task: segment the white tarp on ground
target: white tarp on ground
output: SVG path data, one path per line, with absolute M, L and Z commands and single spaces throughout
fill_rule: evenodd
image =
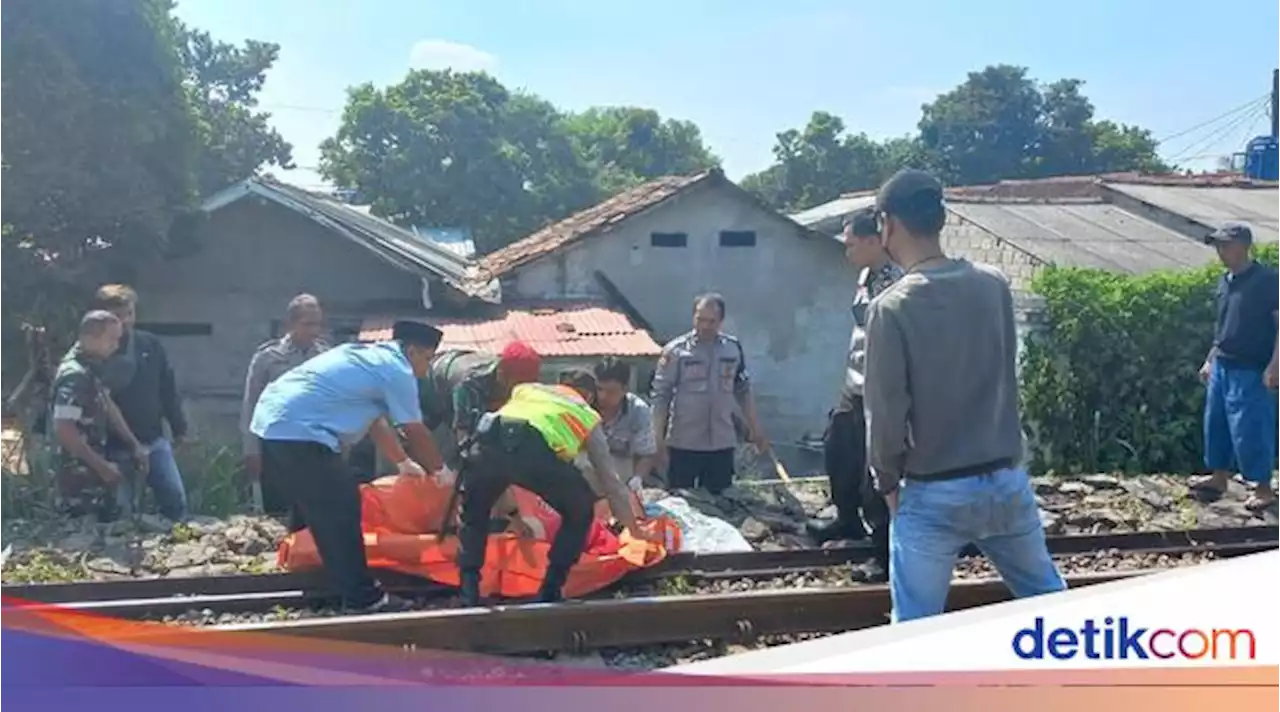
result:
M 1107 668 L 1273 666 L 1280 662 L 1280 620 L 1268 606 L 1238 605 L 1243 592 L 1264 592 L 1280 586 L 1280 551 L 1273 551 L 1172 569 L 1129 579 L 959 611 L 928 618 L 667 668 L 666 673 L 737 676 L 788 674 L 1097 669 Z
M 675 520 L 680 527 L 682 542 L 681 551 L 699 553 L 724 553 L 753 551 L 752 547 L 735 526 L 724 520 L 706 515 L 696 510 L 684 499 L 680 497 L 669 496 L 645 506 L 647 516 L 666 515 Z

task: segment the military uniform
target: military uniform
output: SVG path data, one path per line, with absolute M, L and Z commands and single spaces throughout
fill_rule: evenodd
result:
M 265 387 L 288 371 L 331 347 L 324 340 L 317 340 L 307 347 L 298 346 L 289 335 L 265 341 L 257 348 L 250 362 L 246 378 L 240 422 L 242 436 L 243 454 L 247 457 L 260 455 L 260 441 L 249 429 L 255 407 Z M 291 529 L 299 528 L 302 523 L 299 514 L 288 502 L 272 479 L 270 473 L 264 471 L 261 476 L 263 491 L 264 509 L 269 512 L 291 511 Z
M 84 462 L 65 450 L 57 440 L 55 420 L 72 420 L 90 448 L 105 457 L 109 429 L 106 411 L 107 392 L 96 364 L 91 363 L 76 345 L 66 355 L 57 368 L 53 384 L 50 417 L 58 507 L 65 515 L 74 517 L 95 514 L 103 521 L 110 521 L 118 516 L 115 487 L 108 484 Z
M 712 342 L 700 342 L 695 332 L 691 331 L 669 342 L 663 349 L 653 383 L 652 403 L 655 413 L 667 415 L 668 482 L 672 488 L 692 488 L 701 486 L 716 494 L 731 485 L 734 472 L 734 454 L 738 439 L 734 419 L 742 401 L 750 394 L 751 383 L 740 342 L 733 336 L 719 333 Z
M 480 418 L 487 412 L 496 411 L 502 404 L 496 397 L 499 391 L 497 373 L 499 357 L 491 354 L 459 350 L 450 350 L 437 353 L 426 376 L 419 380 L 419 398 L 425 424 L 432 432 L 447 427 L 447 437 L 436 437 L 444 456 L 451 460 L 456 453 L 457 432 L 474 433 Z

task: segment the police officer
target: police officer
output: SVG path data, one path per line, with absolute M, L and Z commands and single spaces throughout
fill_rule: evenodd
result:
M 846 259 L 859 273 L 852 307 L 854 322 L 848 354 L 845 378 L 837 407 L 832 411 L 824 441 L 825 461 L 832 501 L 837 510 L 837 519 L 824 524 L 810 522 L 809 533 L 819 543 L 839 539 L 859 540 L 867 536 L 866 525 L 870 525 L 876 555 L 881 565 L 888 567 L 888 513 L 883 498 L 875 490 L 870 479 L 866 454 L 866 425 L 863 404 L 863 370 L 865 358 L 865 330 L 867 309 L 873 298 L 901 278 L 902 272 L 889 258 L 880 243 L 878 225 L 873 207 L 855 213 L 845 223 L 843 233 Z
M 432 431 L 448 425 L 451 443 L 458 444 L 473 432 L 483 413 L 495 411 L 506 401 L 515 385 L 538 381 L 540 372 L 541 358 L 531 346 L 519 341 L 513 341 L 507 345 L 499 355 L 463 350 L 449 350 L 437 354 L 426 376 L 419 380 L 419 395 L 425 423 Z
M 742 346 L 737 339 L 720 331 L 725 314 L 725 301 L 718 293 L 699 296 L 694 303 L 694 329 L 668 343 L 663 349 L 652 386 L 652 401 L 658 460 L 667 462 L 668 484 L 673 488 L 693 488 L 701 486 L 715 495 L 732 484 L 737 436 L 734 422 L 735 412 L 739 407 L 747 429 L 747 438 L 763 453 L 770 449 L 759 423 Z
M 561 385 L 530 383 L 515 386 L 508 400 L 494 413 L 483 415 L 467 456 L 467 470 L 461 516 L 459 564 L 463 603 L 474 606 L 479 602 L 480 571 L 484 563 L 491 511 L 511 485 L 519 485 L 540 497 L 561 516 L 561 525 L 548 552 L 548 568 L 536 600 L 543 602 L 560 601 L 567 575 L 582 553 L 593 517 L 595 495 L 591 484 L 572 462 L 584 448 L 615 518 L 636 538 L 649 539 L 649 535 L 639 529 L 627 490 L 614 467 L 599 413 L 590 406 L 595 391 L 595 378 L 587 371 L 576 371 Z M 517 510 L 506 513 L 513 520 L 518 518 Z
M 369 344 L 355 343 L 335 347 L 286 372 L 262 390 L 249 430 L 262 440 L 263 466 L 277 479 L 285 495 L 302 510 L 327 572 L 348 608 L 367 611 L 403 609 L 407 604 L 383 593 L 368 572 L 361 528 L 361 506 L 358 485 L 342 454 L 343 443 L 355 442 L 366 432 L 395 463 L 401 476 L 422 476 L 431 470 L 442 483 L 453 483 L 454 474 L 444 466 L 434 441 L 423 423 L 417 395 L 417 379 L 426 374 L 442 335 L 435 327 L 404 320 L 394 325 L 392 341 Z M 389 421 L 402 428 L 415 460 L 406 455 Z
M 108 311 L 96 310 L 87 313 L 81 320 L 77 340 L 57 368 L 52 386 L 50 414 L 54 434 L 56 483 L 60 510 L 73 518 L 95 513 L 101 521 L 111 521 L 117 517 L 122 505 L 116 498 L 124 477 L 120 467 L 135 467 L 144 472 L 149 459 L 149 452 L 134 436 L 111 400 L 102 379 L 102 366 L 117 349 L 123 330 L 120 320 Z M 112 462 L 106 458 L 107 436 L 112 432 L 131 448 L 134 462 Z
M 290 301 L 286 308 L 285 335 L 269 340 L 259 346 L 251 359 L 245 381 L 240 420 L 245 471 L 253 481 L 261 483 L 262 505 L 265 511 L 272 513 L 290 512 L 289 531 L 299 531 L 305 524 L 297 508 L 290 506 L 271 473 L 263 472 L 259 438 L 249 430 L 253 412 L 263 389 L 287 371 L 328 349 L 330 345 L 322 339 L 323 313 L 319 301 L 311 294 L 299 294 Z

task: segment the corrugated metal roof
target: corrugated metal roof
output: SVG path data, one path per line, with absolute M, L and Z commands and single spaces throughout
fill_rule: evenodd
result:
M 1261 242 L 1276 242 L 1278 238 L 1278 218 L 1280 214 L 1280 191 L 1275 187 L 1214 187 L 1157 185 L 1124 183 L 1107 183 L 1106 187 L 1169 212 L 1188 218 L 1211 228 L 1230 221 L 1245 221 L 1253 227 L 1255 239 Z
M 636 327 L 624 313 L 593 303 L 548 307 L 512 308 L 496 319 L 456 319 L 425 317 L 412 317 L 436 326 L 444 332 L 441 349 L 455 348 L 497 353 L 509 343 L 516 340 L 524 341 L 545 357 L 660 356 L 661 348 L 646 331 Z M 359 337 L 363 342 L 390 338 L 392 325 L 397 317 L 384 316 L 365 319 Z
M 947 205 L 952 212 L 1043 260 L 1062 266 L 1087 267 L 1134 273 L 1208 265 L 1215 258 L 1212 249 L 1176 232 L 1104 202 L 1022 203 L 994 202 L 968 202 L 961 199 L 950 199 Z
M 839 233 L 843 219 L 857 211 L 873 205 L 876 197 L 874 192 L 866 192 L 842 196 L 834 200 L 794 214 L 789 217 L 801 225 L 817 231 L 829 234 Z

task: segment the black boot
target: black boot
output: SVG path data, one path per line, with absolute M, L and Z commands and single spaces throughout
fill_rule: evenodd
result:
M 842 540 L 862 540 L 868 536 L 866 529 L 860 518 L 849 517 L 822 522 L 813 521 L 809 522 L 807 528 L 809 535 L 820 545 L 829 541 Z
M 549 567 L 545 578 L 540 588 L 536 601 L 540 603 L 554 603 L 563 600 L 563 587 L 567 578 L 567 570 L 554 567 Z
M 480 575 L 478 571 L 463 571 L 460 576 L 461 580 L 460 587 L 460 596 L 465 607 L 475 607 L 479 605 L 480 601 L 479 591 Z

